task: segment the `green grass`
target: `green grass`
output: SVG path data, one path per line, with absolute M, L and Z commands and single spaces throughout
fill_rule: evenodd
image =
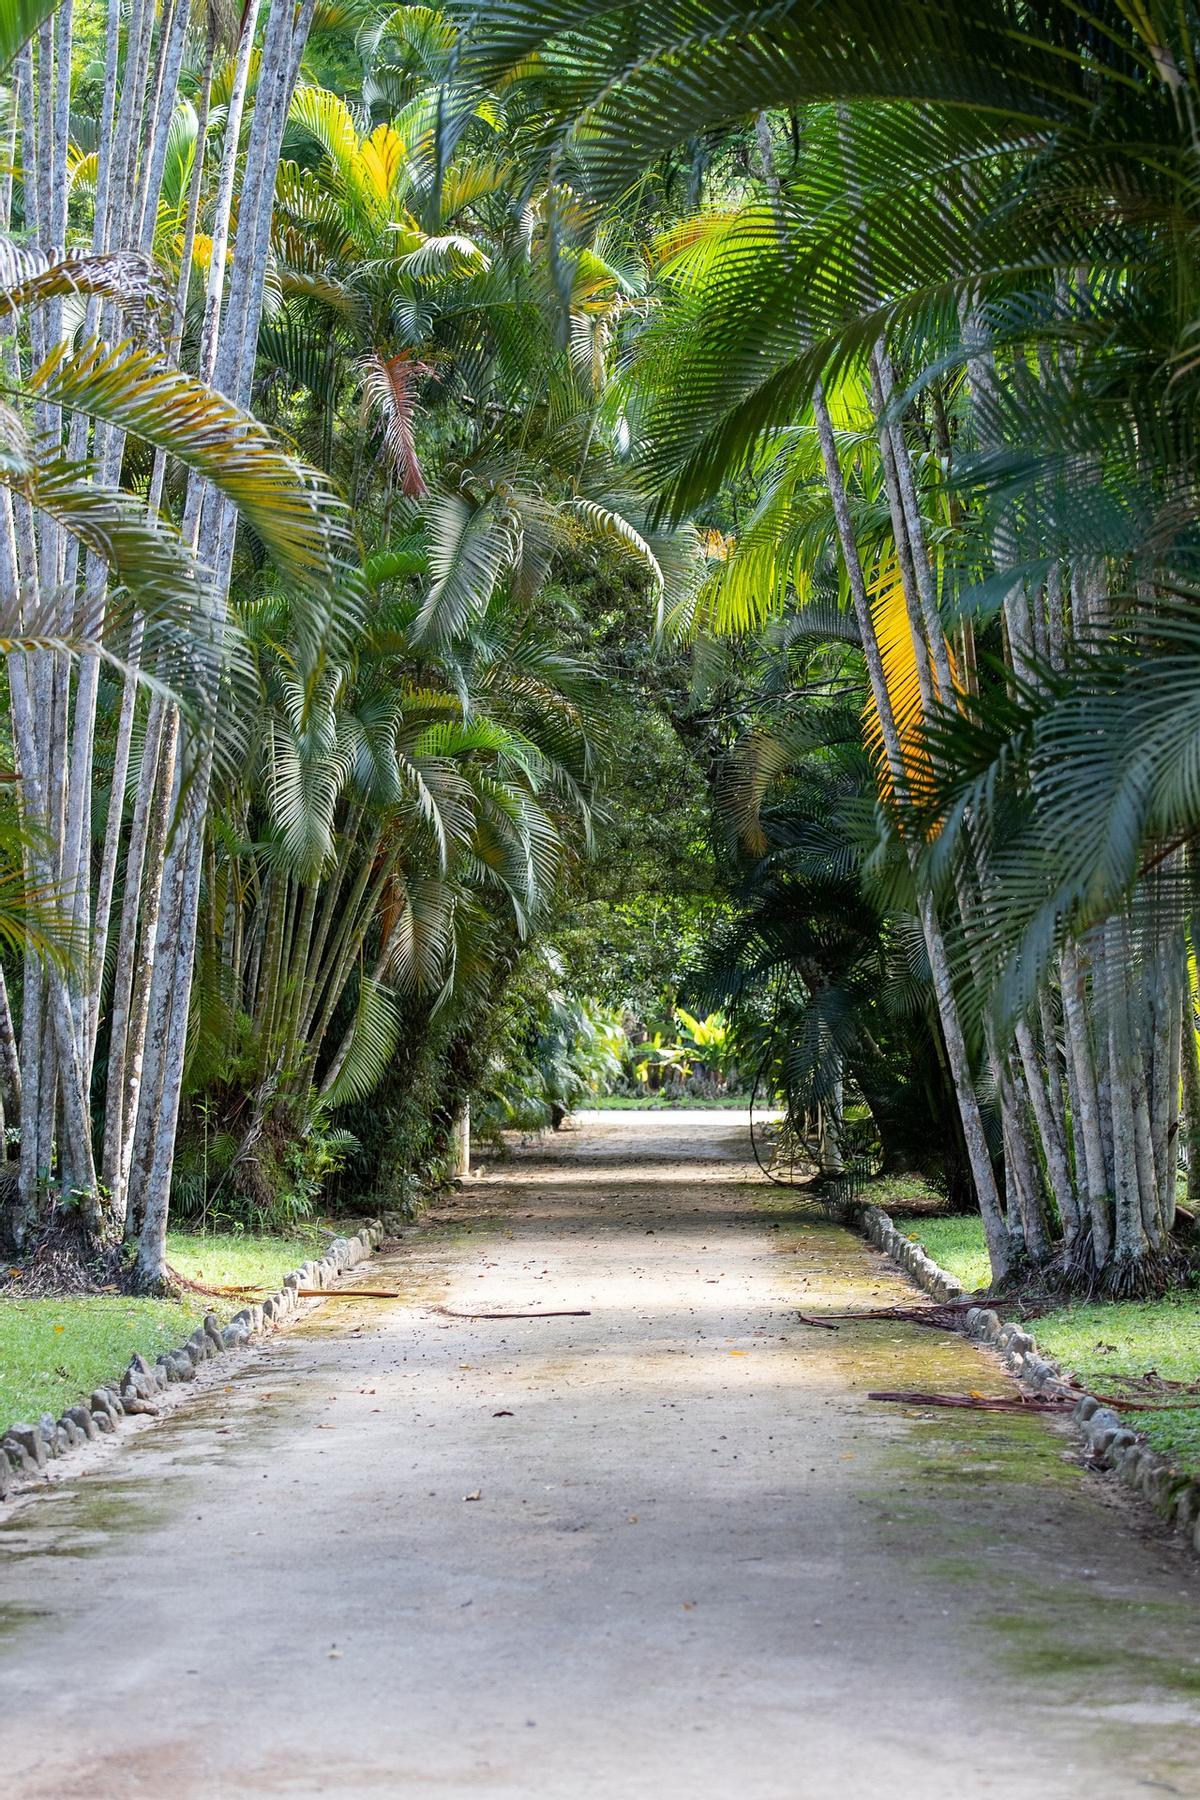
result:
M 170 1232 L 167 1239 L 168 1262 L 180 1275 L 215 1286 L 248 1285 L 278 1287 L 283 1276 L 301 1263 L 320 1254 L 326 1236 L 317 1226 L 288 1236 L 264 1236 Z
M 1114 1377 L 1139 1377 L 1152 1369 L 1165 1379 L 1191 1382 L 1200 1379 L 1200 1295 L 1182 1291 L 1156 1301 L 1113 1301 L 1063 1306 L 1034 1319 L 1029 1326 L 1041 1350 L 1090 1389 L 1121 1396 L 1126 1390 Z M 978 1217 L 914 1218 L 897 1218 L 897 1225 L 919 1239 L 935 1262 L 958 1277 L 968 1291 L 987 1286 L 990 1278 L 982 1224 Z M 1133 1426 L 1145 1434 L 1153 1447 L 1185 1467 L 1200 1470 L 1200 1402 L 1184 1408 L 1128 1415 Z
M 990 1265 L 981 1220 L 977 1217 L 948 1216 L 935 1218 L 923 1218 L 893 1214 L 897 1227 L 920 1241 L 934 1261 L 958 1278 L 967 1292 L 989 1287 L 991 1279 Z
M 0 1300 L 0 1429 L 17 1421 L 34 1422 L 43 1411 L 58 1415 L 97 1386 L 115 1380 L 137 1350 L 152 1360 L 162 1351 L 176 1347 L 204 1317 L 205 1304 L 201 1298 L 184 1303 L 103 1295 L 59 1300 Z
M 1031 1328 L 1045 1353 L 1080 1376 L 1086 1386 L 1119 1396 L 1127 1390 L 1114 1376 L 1139 1376 L 1152 1369 L 1165 1379 L 1192 1382 L 1200 1378 L 1200 1300 L 1195 1293 L 1177 1293 L 1158 1301 L 1082 1304 L 1058 1310 L 1034 1321 Z M 1146 1433 L 1153 1447 L 1187 1467 L 1200 1468 L 1200 1400 L 1185 1409 L 1130 1415 L 1130 1424 Z
M 876 1205 L 894 1215 L 898 1212 L 914 1212 L 922 1214 L 943 1209 L 947 1203 L 945 1195 L 921 1176 L 912 1174 L 889 1174 L 876 1177 L 863 1185 L 859 1196 L 864 1204 Z
M 183 1341 L 211 1308 L 220 1317 L 228 1317 L 243 1304 L 238 1298 L 189 1295 L 179 1301 L 96 1295 L 62 1300 L 0 1298 L 0 1431 L 16 1421 L 33 1422 L 42 1411 L 57 1415 L 96 1387 L 117 1380 L 135 1351 L 152 1359 Z M 316 1230 L 287 1238 L 173 1233 L 168 1237 L 168 1257 L 173 1267 L 185 1277 L 219 1286 L 239 1284 L 277 1287 L 283 1275 L 320 1250 L 320 1232 Z

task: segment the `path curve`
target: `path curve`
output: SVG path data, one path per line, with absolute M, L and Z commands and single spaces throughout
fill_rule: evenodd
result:
M 14 1800 L 232 1800 L 273 1794 L 502 1800 L 797 1800 L 1014 1793 L 1042 1800 L 1200 1793 L 1200 1587 L 1192 1560 L 1123 1507 L 1112 1484 L 1082 1470 L 1064 1429 L 1000 1415 L 909 1416 L 865 1399 L 870 1386 L 1010 1388 L 993 1357 L 957 1338 L 892 1324 L 806 1330 L 795 1313 L 910 1297 L 910 1290 L 857 1237 L 807 1220 L 750 1169 L 744 1117 L 720 1113 L 597 1114 L 467 1186 L 374 1268 L 406 1290 L 403 1305 L 335 1300 L 92 1471 L 0 1512 L 0 1791 Z M 461 1311 L 590 1308 L 588 1318 L 461 1322 L 430 1311 L 439 1302 Z

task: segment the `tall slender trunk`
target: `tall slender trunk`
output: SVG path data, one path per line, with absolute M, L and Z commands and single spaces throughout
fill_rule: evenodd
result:
M 204 824 L 212 765 L 211 735 L 202 744 L 200 760 L 167 865 L 168 894 L 162 914 L 176 948 L 171 971 L 160 957 L 152 994 L 148 1054 L 153 1054 L 156 1091 L 160 1097 L 130 1177 L 138 1187 L 143 1220 L 134 1275 L 135 1284 L 146 1291 L 161 1288 L 168 1280 L 165 1256 L 166 1223 L 183 1078 L 202 863 Z M 260 64 L 259 81 L 247 148 L 234 260 L 213 372 L 219 390 L 242 403 L 249 397 L 261 310 L 276 169 L 286 118 L 316 2 L 304 0 L 298 8 L 274 6 L 269 11 Z M 212 521 L 216 578 L 212 594 L 212 633 L 218 643 L 223 636 L 234 543 L 234 514 L 224 500 L 195 481 L 188 495 L 200 497 L 192 515 Z

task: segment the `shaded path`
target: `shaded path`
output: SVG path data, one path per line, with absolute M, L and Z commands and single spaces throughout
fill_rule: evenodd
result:
M 603 1114 L 467 1188 L 383 1266 L 405 1284 L 409 1305 L 332 1302 L 183 1411 L 33 1502 L 0 1510 L 0 1792 L 17 1797 L 478 1796 L 491 1800 L 800 1800 L 957 1792 L 1045 1797 L 1200 1794 L 1200 1580 L 1174 1544 L 1142 1537 L 1103 1481 L 1078 1469 L 1067 1435 L 1039 1421 L 957 1413 L 912 1418 L 864 1400 L 871 1385 L 1006 1386 L 995 1362 L 960 1339 L 890 1324 L 806 1331 L 793 1314 L 911 1293 L 849 1233 L 803 1221 L 747 1170 L 743 1119 L 713 1114 Z M 427 1311 L 438 1300 L 459 1308 L 591 1307 L 589 1319 L 461 1323 Z

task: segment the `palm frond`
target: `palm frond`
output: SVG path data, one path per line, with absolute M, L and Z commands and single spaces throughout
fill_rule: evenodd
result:
M 325 1090 L 323 1098 L 331 1108 L 365 1098 L 380 1084 L 395 1054 L 404 1017 L 393 993 L 383 984 L 364 974 L 360 977 L 358 995 L 349 1046 L 334 1079 Z
M 262 425 L 214 390 L 178 370 L 171 369 L 147 349 L 125 343 L 110 350 L 94 339 L 73 352 L 63 344 L 31 376 L 31 390 L 45 399 L 120 427 L 170 454 L 208 480 L 234 503 L 285 573 L 303 587 L 327 594 L 338 584 L 350 552 L 345 508 L 323 476 L 280 449 Z

